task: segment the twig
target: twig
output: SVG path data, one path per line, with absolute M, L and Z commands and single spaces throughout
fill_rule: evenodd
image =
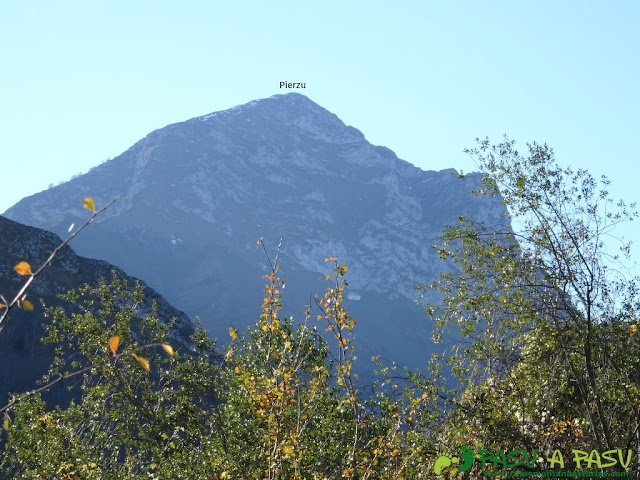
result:
M 54 258 L 62 248 L 66 246 L 75 236 L 85 228 L 100 214 L 123 196 L 121 195 L 110 201 L 100 209 L 94 212 L 88 220 L 71 234 L 68 238 L 55 248 L 48 258 L 28 279 L 12 301 L 6 306 L 5 310 L 0 318 L 0 331 L 2 330 L 4 321 L 8 318 L 9 312 L 19 303 L 25 292 L 34 279 L 48 266 L 50 265 Z
M 29 391 L 17 397 L 14 396 L 10 402 L 4 406 L 0 408 L 0 414 L 5 412 L 21 401 L 29 397 L 49 389 L 55 385 L 65 380 L 92 370 L 100 366 L 100 364 L 92 364 L 70 373 L 64 374 L 58 373 L 57 377 L 53 380 L 39 388 Z M 109 358 L 113 362 L 123 356 L 131 354 L 141 350 L 153 347 L 166 345 L 166 342 L 155 342 L 157 343 L 148 344 L 137 347 L 131 350 L 124 351 Z

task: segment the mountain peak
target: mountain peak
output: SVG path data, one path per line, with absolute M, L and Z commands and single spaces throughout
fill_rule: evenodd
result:
M 223 110 L 210 113 L 197 118 L 203 121 L 219 115 L 230 114 L 237 114 L 249 112 L 256 108 L 264 109 L 272 108 L 277 105 L 281 107 L 287 107 L 291 110 L 308 108 L 319 109 L 330 115 L 334 115 L 304 95 L 294 92 L 283 94 L 276 94 L 265 98 L 252 100 L 246 103 L 242 104 Z
M 258 121 L 289 128 L 300 133 L 306 134 L 318 140 L 339 144 L 358 143 L 365 141 L 364 135 L 358 130 L 350 126 L 345 125 L 338 117 L 302 94 L 293 92 L 285 94 L 277 94 L 267 98 L 255 100 L 221 111 L 215 112 L 195 118 L 206 123 L 228 122 L 232 118 L 237 116 L 241 123 L 244 120 L 252 126 Z

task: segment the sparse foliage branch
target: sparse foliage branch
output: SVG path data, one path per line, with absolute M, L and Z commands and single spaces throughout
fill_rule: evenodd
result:
M 455 380 L 448 379 L 446 391 L 453 407 L 448 416 L 450 440 L 507 448 L 515 443 L 524 446 L 545 445 L 551 449 L 572 444 L 583 450 L 637 447 L 640 409 L 640 351 L 636 334 L 639 315 L 638 279 L 629 274 L 630 244 L 616 236 L 616 226 L 637 218 L 636 205 L 610 199 L 606 177 L 597 180 L 585 170 L 558 167 L 551 147 L 534 143 L 528 144 L 524 155 L 517 151 L 515 143 L 507 138 L 495 146 L 487 140 L 478 141 L 478 146 L 467 151 L 485 174 L 477 194 L 500 195 L 505 206 L 503 225 L 490 225 L 461 216 L 457 225 L 445 228 L 439 247 L 440 257 L 454 263 L 457 269 L 442 274 L 437 281 L 422 288 L 441 291 L 442 301 L 427 305 L 427 311 L 436 321 L 435 339 L 454 339 L 455 346 L 444 357 Z

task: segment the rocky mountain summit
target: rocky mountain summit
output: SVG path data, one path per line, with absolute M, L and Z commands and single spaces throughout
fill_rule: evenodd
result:
M 322 294 L 327 285 L 323 278 L 331 269 L 323 260 L 330 255 L 349 266 L 348 309 L 357 322 L 356 336 L 361 355 L 377 354 L 411 367 L 424 367 L 430 347 L 431 326 L 417 305 L 414 285 L 429 282 L 444 268 L 432 246 L 445 224 L 451 224 L 459 214 L 493 223 L 505 223 L 500 199 L 477 197 L 470 192 L 479 185 L 479 174 L 458 178 L 452 170 L 424 171 L 399 158 L 389 149 L 369 144 L 362 133 L 301 94 L 278 95 L 168 126 L 152 132 L 121 155 L 68 182 L 22 200 L 4 214 L 9 218 L 61 234 L 85 215 L 77 200 L 91 195 L 100 206 L 121 193 L 125 196 L 77 239 L 75 247 L 80 254 L 109 261 L 149 283 L 177 307 L 193 317 L 198 316 L 212 334 L 225 340 L 230 324 L 240 329 L 254 323 L 261 308 L 263 278 L 269 262 L 256 240 L 262 238 L 273 260 L 277 243 L 283 238 L 279 257 L 286 286 L 283 300 L 295 318 L 300 318 L 311 293 Z
M 119 279 L 126 280 L 131 284 L 135 281 L 120 269 L 104 261 L 84 258 L 77 255 L 68 245 L 60 251 L 51 264 L 29 287 L 26 293 L 36 308 L 31 313 L 15 308 L 3 323 L 0 333 L 0 407 L 6 403 L 8 392 L 20 392 L 35 388 L 37 379 L 46 373 L 53 358 L 53 349 L 39 342 L 45 333 L 42 326 L 46 321 L 39 299 L 44 300 L 47 306 L 68 306 L 56 296 L 86 284 L 96 286 L 102 277 L 109 282 L 114 272 Z M 35 268 L 43 263 L 61 242 L 60 238 L 53 233 L 24 225 L 0 216 L 0 294 L 10 301 L 24 283 L 25 277 L 18 276 L 13 268 L 19 261 L 26 261 Z M 144 289 L 145 300 L 139 311 L 143 313 L 150 310 L 154 300 L 159 318 L 166 320 L 176 318 L 171 334 L 177 345 L 191 347 L 190 337 L 195 327 L 187 316 L 170 305 L 158 294 L 146 285 Z M 66 389 L 56 388 L 53 399 L 67 398 Z

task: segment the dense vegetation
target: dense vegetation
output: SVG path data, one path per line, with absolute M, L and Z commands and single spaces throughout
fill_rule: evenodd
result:
M 622 242 L 614 233 L 615 226 L 637 218 L 634 206 L 609 198 L 607 178 L 596 180 L 585 170 L 560 169 L 554 160 L 553 151 L 545 145 L 529 144 L 526 158 L 519 153 L 512 141 L 507 140 L 495 146 L 485 140 L 468 153 L 476 158 L 479 168 L 486 173 L 481 194 L 500 194 L 509 211 L 510 226 L 487 226 L 462 217 L 457 225 L 445 228 L 440 249 L 441 258 L 450 260 L 459 267 L 428 286 L 440 290 L 445 296 L 440 304 L 427 307 L 435 318 L 438 338 L 457 331 L 462 339 L 438 362 L 449 364 L 454 380 L 441 389 L 452 409 L 447 412 L 445 434 L 438 439 L 452 450 L 461 443 L 474 450 L 505 451 L 536 449 L 548 459 L 558 450 L 573 459 L 575 449 L 587 453 L 592 461 L 580 463 L 583 468 L 594 471 L 612 463 L 599 458 L 601 453 L 620 449 L 625 460 L 630 449 L 634 456 L 629 468 L 637 478 L 640 441 L 640 338 L 637 333 L 640 303 L 637 278 L 625 275 L 631 244 Z
M 450 268 L 420 291 L 440 291 L 439 301 L 425 306 L 434 323 L 434 339 L 453 345 L 433 359 L 429 372 L 413 373 L 380 365 L 376 383 L 364 384 L 353 371 L 355 348 L 351 332 L 358 327 L 342 305 L 348 267 L 329 257 L 328 291 L 307 307 L 303 323 L 282 315 L 280 268 L 264 249 L 270 264 L 261 315 L 253 328 L 245 332 L 229 331 L 230 343 L 221 352 L 202 329 L 197 329 L 190 345 L 179 346 L 169 335 L 168 319 L 159 319 L 154 311 L 140 314 L 141 289 L 115 278 L 65 294 L 75 309 L 49 308 L 46 342 L 56 345 L 57 357 L 42 387 L 52 388 L 75 379 L 82 392 L 70 406 L 49 408 L 36 393 L 25 395 L 4 408 L 1 469 L 10 478 L 100 479 L 197 478 L 323 479 L 478 478 L 488 471 L 512 468 L 537 471 L 561 468 L 557 451 L 565 455 L 566 469 L 637 472 L 640 441 L 640 354 L 637 280 L 624 273 L 631 245 L 616 242 L 613 227 L 638 216 L 623 203 L 610 200 L 605 179 L 597 181 L 585 170 L 559 169 L 548 146 L 532 143 L 523 157 L 508 139 L 495 146 L 484 140 L 470 152 L 486 176 L 478 195 L 500 195 L 508 209 L 504 226 L 486 225 L 461 216 L 457 225 L 445 227 L 438 249 Z M 620 461 L 612 464 L 603 453 L 620 449 Z M 16 271 L 33 279 L 35 275 L 21 261 Z M 518 463 L 503 453 L 517 451 L 527 460 Z M 570 462 L 577 450 L 586 452 L 580 465 Z

